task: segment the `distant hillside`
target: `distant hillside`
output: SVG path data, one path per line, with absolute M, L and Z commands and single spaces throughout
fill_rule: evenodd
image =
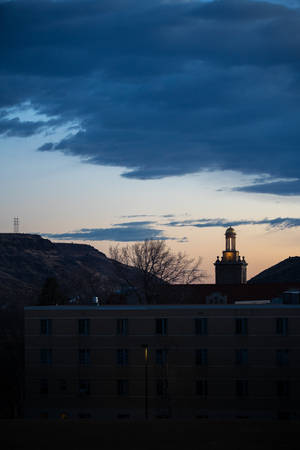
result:
M 70 298 L 76 295 L 82 295 L 87 297 L 98 296 L 106 296 L 114 290 L 122 285 L 122 281 L 119 277 L 114 263 L 102 253 L 89 245 L 66 243 L 54 243 L 38 235 L 6 233 L 8 234 L 0 234 L 0 306 L 6 304 L 16 304 L 20 306 L 36 303 L 37 298 L 46 279 L 50 277 L 56 277 L 64 294 Z M 136 275 L 136 270 L 123 266 L 122 270 L 125 270 L 128 278 L 134 279 Z
M 263 271 L 248 281 L 248 284 L 265 283 L 293 282 L 300 282 L 300 257 L 296 256 L 294 257 L 290 257 L 267 269 Z

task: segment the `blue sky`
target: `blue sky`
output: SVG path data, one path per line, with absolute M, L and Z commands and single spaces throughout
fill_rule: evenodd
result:
M 12 231 L 12 217 L 21 216 L 21 231 L 42 233 L 54 239 L 86 240 L 105 252 L 112 242 L 126 243 L 145 238 L 167 239 L 172 248 L 203 257 L 203 266 L 212 281 L 212 262 L 223 248 L 224 228 L 231 223 L 237 228 L 240 247 L 248 260 L 250 275 L 288 256 L 299 254 L 300 188 L 299 172 L 300 104 L 299 56 L 300 52 L 300 1 L 222 0 L 215 1 L 111 0 L 20 0 L 1 1 L 0 7 L 1 64 L 0 69 L 0 147 L 1 205 L 0 232 Z

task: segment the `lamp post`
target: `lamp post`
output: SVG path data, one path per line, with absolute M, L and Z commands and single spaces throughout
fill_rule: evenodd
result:
M 148 417 L 148 344 L 144 344 L 143 343 L 142 348 L 144 348 L 144 353 L 145 371 L 145 387 L 144 396 L 145 414 L 145 418 L 147 421 Z

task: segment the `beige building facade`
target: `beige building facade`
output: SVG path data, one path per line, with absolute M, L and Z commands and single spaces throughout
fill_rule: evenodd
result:
M 271 304 L 249 305 L 185 305 L 39 306 L 25 307 L 25 353 L 26 375 L 25 417 L 30 418 L 90 418 L 107 420 L 122 419 L 154 419 L 165 418 L 184 419 L 205 418 L 222 419 L 245 418 L 265 419 L 276 418 L 300 418 L 300 305 Z

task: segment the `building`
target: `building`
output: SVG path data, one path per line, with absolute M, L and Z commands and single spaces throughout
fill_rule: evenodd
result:
M 225 233 L 225 249 L 222 256 L 221 261 L 218 256 L 216 262 L 214 263 L 215 267 L 215 278 L 216 284 L 243 284 L 247 282 L 247 264 L 244 257 L 241 259 L 239 253 L 236 249 L 236 234 L 235 230 L 230 226 Z
M 243 418 L 267 419 L 278 418 L 300 418 L 300 359 L 299 355 L 300 305 L 296 304 L 183 305 L 35 306 L 25 308 L 25 353 L 26 377 L 25 418 L 47 417 L 52 418 L 91 418 L 107 420 L 122 419 L 153 419 L 166 418 L 183 419 L 206 418 L 224 419 Z

